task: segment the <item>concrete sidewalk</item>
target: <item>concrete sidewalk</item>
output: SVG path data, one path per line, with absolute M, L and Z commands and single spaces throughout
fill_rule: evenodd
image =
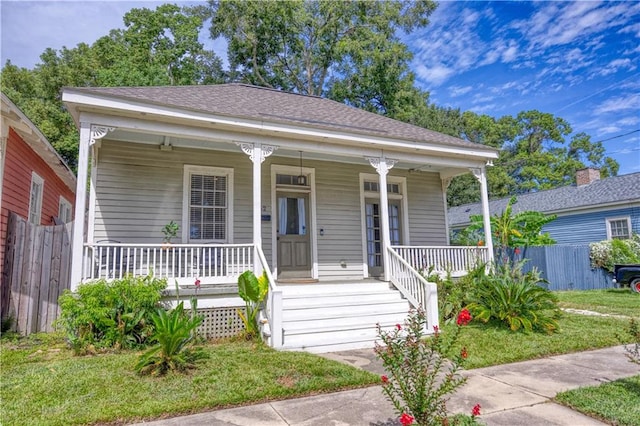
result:
M 470 414 L 472 407 L 478 403 L 482 406 L 480 421 L 487 425 L 525 425 L 529 426 L 546 425 L 586 426 L 605 424 L 550 401 L 557 393 L 583 386 L 596 385 L 625 377 L 640 374 L 640 366 L 629 362 L 622 346 L 605 349 L 550 357 L 541 359 L 465 371 L 468 381 L 451 399 L 448 405 L 451 412 Z M 158 426 L 220 425 L 253 426 L 310 426 L 341 425 L 386 426 L 399 425 L 392 405 L 386 399 L 379 386 L 221 410 L 139 424 Z M 383 367 L 370 349 L 327 354 L 323 356 L 383 375 Z

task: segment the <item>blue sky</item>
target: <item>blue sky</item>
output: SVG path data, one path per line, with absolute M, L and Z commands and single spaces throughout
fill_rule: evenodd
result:
M 431 92 L 431 100 L 435 103 L 499 117 L 533 109 L 551 113 L 567 120 L 575 132 L 585 131 L 596 141 L 602 141 L 609 155 L 620 163 L 620 175 L 640 171 L 640 2 L 553 1 L 475 2 L 440 2 L 428 28 L 403 38 L 415 55 L 412 65 L 419 86 Z M 20 1 L 2 0 L 0 4 L 1 24 L 1 52 L 2 65 L 9 58 L 15 65 L 32 68 L 45 48 L 73 47 L 80 42 L 91 43 L 111 29 L 122 27 L 122 15 L 133 7 L 156 7 L 161 1 Z M 207 43 L 224 57 L 224 42 Z

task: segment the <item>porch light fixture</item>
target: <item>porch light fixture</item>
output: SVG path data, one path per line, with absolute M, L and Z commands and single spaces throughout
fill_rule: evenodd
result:
M 299 151 L 300 155 L 300 173 L 297 177 L 297 185 L 304 186 L 308 185 L 307 184 L 307 179 L 306 175 L 303 174 L 302 167 L 302 151 Z

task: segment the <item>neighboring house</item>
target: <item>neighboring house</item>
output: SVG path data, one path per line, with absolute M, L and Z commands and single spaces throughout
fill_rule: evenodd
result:
M 0 268 L 3 267 L 8 214 L 13 211 L 35 225 L 50 225 L 69 222 L 73 219 L 73 204 L 75 200 L 76 179 L 74 174 L 39 130 L 3 92 L 1 98 L 0 173 L 0 203 L 1 207 L 0 226 Z
M 272 346 L 319 351 L 370 345 L 375 322 L 392 325 L 406 317 L 408 306 L 386 283 L 391 282 L 413 306 L 425 306 L 431 326 L 437 324 L 436 286 L 426 284 L 415 269 L 430 266 L 466 270 L 468 263 L 491 256 L 488 247 L 449 248 L 446 218 L 446 187 L 453 176 L 472 172 L 479 180 L 486 201 L 485 164 L 498 156 L 494 149 L 373 114 L 334 101 L 241 84 L 205 86 L 116 88 L 64 88 L 63 101 L 80 129 L 80 143 L 76 210 L 81 213 L 88 202 L 88 220 L 78 213 L 74 226 L 72 289 L 85 280 L 151 272 L 181 286 L 180 295 L 198 294 L 200 309 L 224 304 L 214 297 L 229 296 L 227 288 L 245 269 L 266 270 L 271 281 L 264 332 Z M 181 226 L 171 245 L 163 245 L 161 229 L 172 220 Z
M 578 171 L 576 177 L 577 184 L 554 189 L 519 195 L 513 207 L 513 213 L 524 211 L 537 211 L 547 214 L 556 214 L 557 218 L 543 227 L 543 232 L 548 232 L 558 245 L 581 245 L 613 238 L 630 238 L 632 233 L 640 233 L 640 173 L 635 173 L 601 179 L 598 170 L 589 168 Z M 448 215 L 449 224 L 452 230 L 461 230 L 470 224 L 469 216 L 482 214 L 481 205 L 478 203 L 459 206 L 450 208 Z M 510 198 L 489 201 L 489 210 L 492 215 L 503 212 Z

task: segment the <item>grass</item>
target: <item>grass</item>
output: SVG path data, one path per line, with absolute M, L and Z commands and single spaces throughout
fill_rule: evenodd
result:
M 564 313 L 559 321 L 560 331 L 550 335 L 539 333 L 512 332 L 503 325 L 474 323 L 462 328 L 458 345 L 466 347 L 469 354 L 464 367 L 469 369 L 533 359 L 554 355 L 615 346 L 621 343 L 617 336 L 621 334 L 621 330 L 628 325 L 628 320 L 610 317 L 587 316 L 576 314 Z M 623 341 L 629 343 L 630 337 Z
M 588 310 L 606 314 L 630 316 L 640 317 L 640 293 L 633 292 L 627 288 L 620 289 L 593 290 L 585 291 L 569 291 L 555 292 L 559 299 L 561 308 L 568 308 Z
M 37 335 L 27 339 L 12 340 L 5 337 L 0 340 L 0 364 L 2 368 L 0 417 L 3 425 L 61 425 L 130 422 L 199 412 L 225 407 L 334 391 L 379 383 L 379 376 L 306 353 L 274 351 L 262 345 L 244 342 L 228 342 L 205 346 L 209 357 L 187 374 L 169 374 L 163 378 L 140 377 L 132 369 L 137 360 L 138 352 L 125 352 L 76 358 L 57 335 Z M 618 337 L 629 320 L 612 317 L 587 316 L 565 313 L 559 321 L 560 332 L 550 335 L 535 333 L 512 332 L 502 325 L 486 324 L 472 324 L 462 329 L 458 346 L 465 346 L 469 354 L 465 368 L 475 368 L 617 345 L 621 343 Z M 560 299 L 581 309 L 598 301 L 599 312 L 625 314 L 639 300 L 635 294 L 608 290 L 584 292 L 565 292 Z M 592 292 L 605 294 L 592 296 Z
M 640 375 L 618 380 L 597 386 L 580 388 L 558 394 L 555 399 L 559 402 L 588 415 L 604 420 L 608 423 L 621 426 L 640 426 Z
M 209 356 L 187 375 L 171 374 L 161 378 L 141 377 L 134 373 L 133 366 L 137 359 L 137 353 L 131 352 L 80 357 L 75 357 L 67 350 L 54 343 L 17 345 L 3 340 L 1 347 L 2 382 L 0 388 L 2 403 L 0 410 L 3 425 L 59 425 L 130 422 L 159 417 L 168 414 L 175 415 L 199 412 L 223 407 L 365 386 L 379 382 L 379 377 L 358 369 L 306 353 L 278 352 L 259 344 L 240 342 L 205 346 Z

